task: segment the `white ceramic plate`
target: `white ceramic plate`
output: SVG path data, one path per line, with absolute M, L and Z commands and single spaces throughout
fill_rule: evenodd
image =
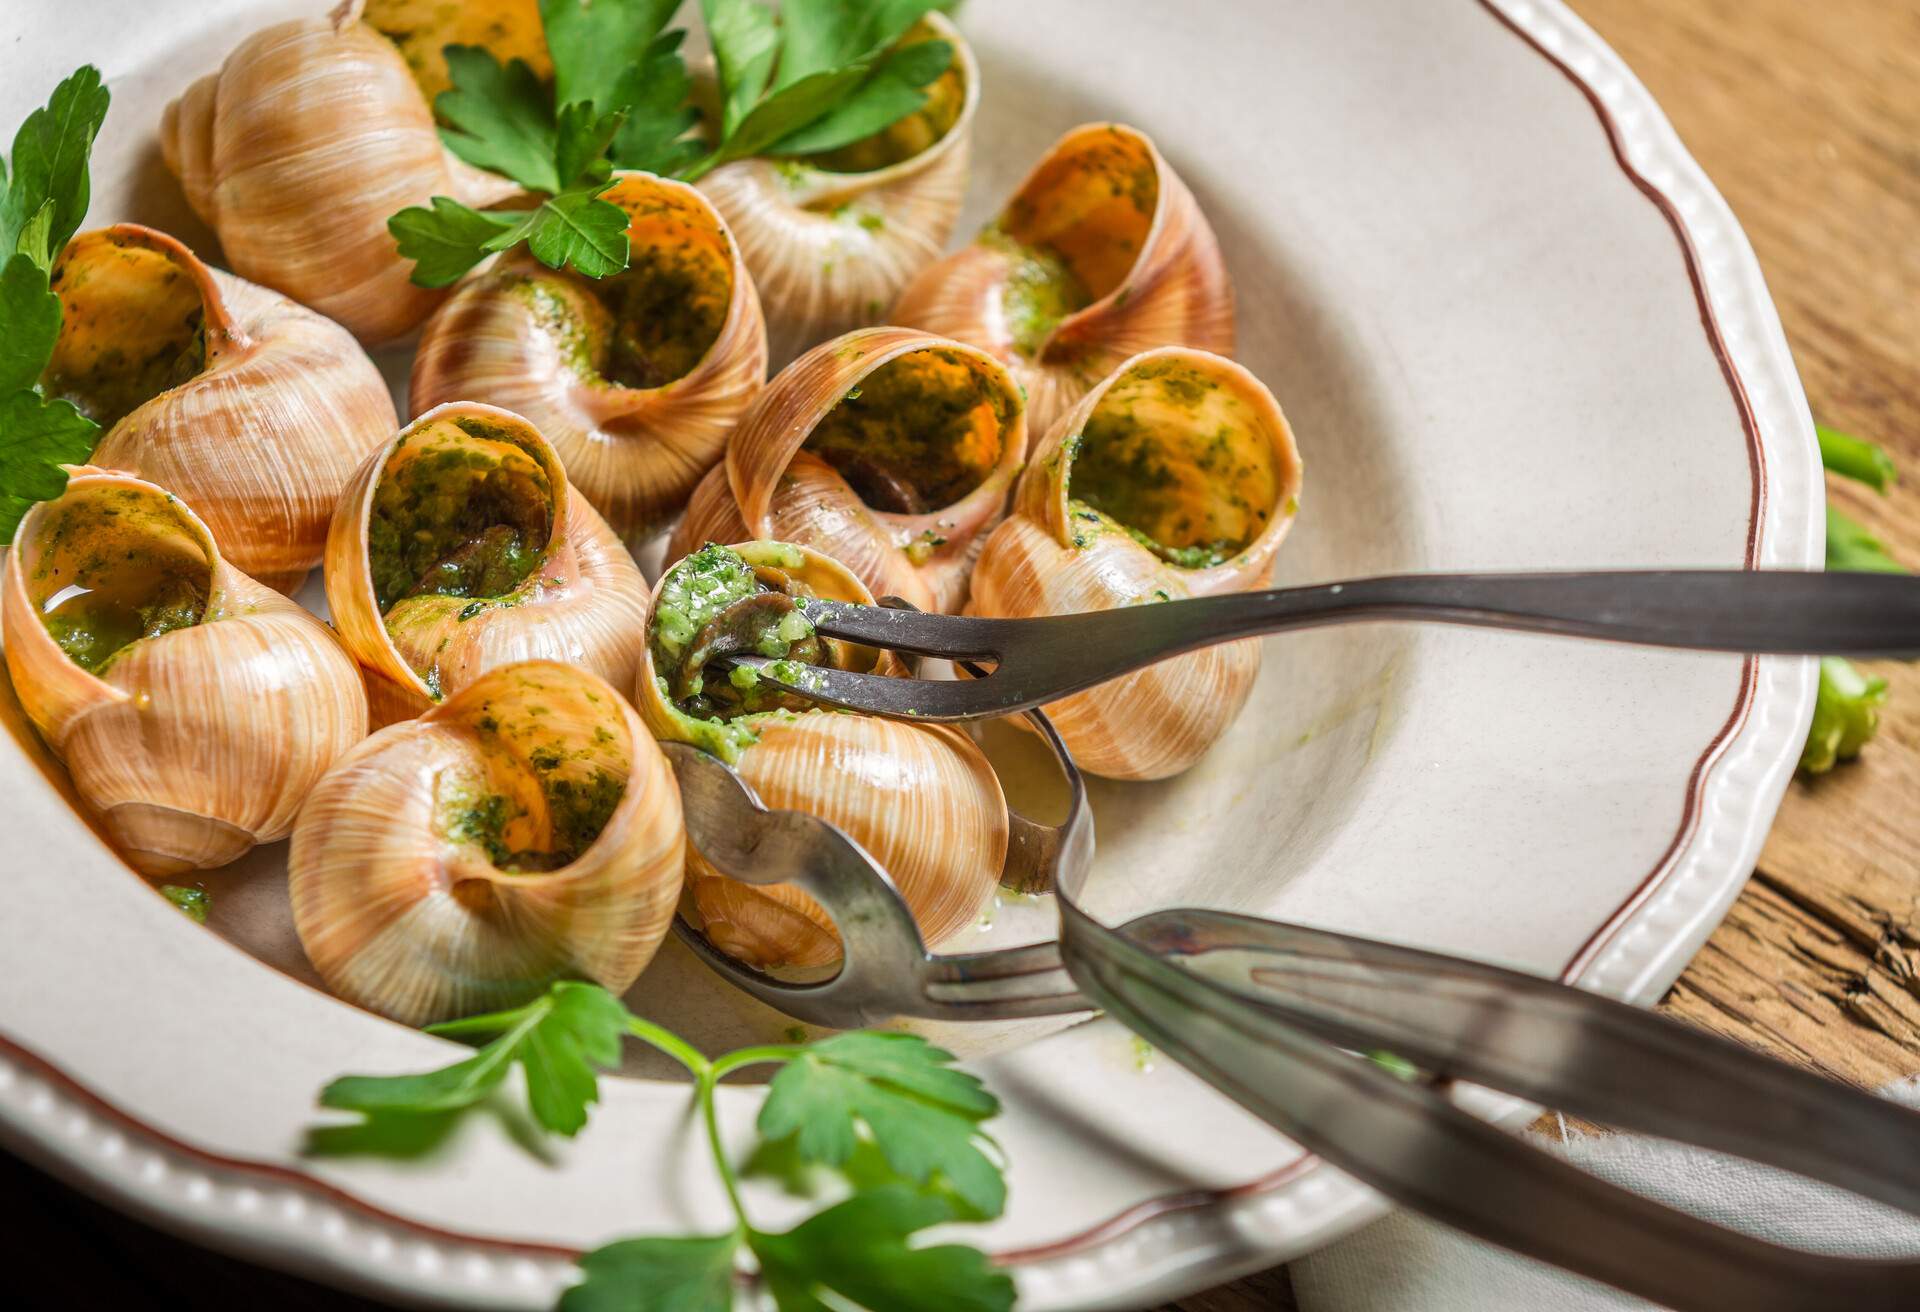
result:
M 1212 215 L 1239 289 L 1243 356 L 1289 410 L 1309 465 L 1303 516 L 1278 565 L 1283 583 L 1400 569 L 1698 565 L 1816 566 L 1823 527 L 1810 422 L 1773 309 L 1743 234 L 1641 87 L 1587 29 L 1554 2 L 1257 0 L 1171 8 L 1154 0 L 971 0 L 962 16 L 985 76 L 966 235 L 1055 135 L 1085 119 L 1121 118 L 1153 133 Z M 1185 900 L 1268 913 L 1501 961 L 1643 1002 L 1661 993 L 1719 918 L 1751 868 L 1811 713 L 1809 663 L 1668 654 L 1491 634 L 1369 626 L 1277 640 L 1250 709 L 1221 748 L 1173 785 L 1099 787 L 1097 904 L 1114 913 Z M 140 884 L 63 801 L 60 777 L 12 709 L 0 765 L 7 914 L 0 918 L 0 1139 L 88 1189 L 200 1242 L 389 1296 L 490 1307 L 545 1307 L 571 1276 L 570 1254 L 624 1233 L 689 1231 L 723 1214 L 681 1086 L 643 1065 L 616 1082 L 582 1138 L 533 1156 L 494 1121 L 476 1117 L 429 1159 L 406 1162 L 302 1155 L 315 1090 L 336 1073 L 420 1068 L 448 1059 L 451 1047 L 355 1010 L 311 987 L 287 918 L 280 848 L 213 879 L 216 933 L 198 930 Z M 1005 1098 L 1012 1206 L 980 1238 L 1013 1265 L 1027 1308 L 1118 1306 L 1165 1296 L 1305 1251 L 1375 1215 L 1380 1202 L 1163 1063 L 1142 1072 L 1125 1033 L 1108 1023 L 943 1032 Z M 14 0 L 0 20 L 0 124 L 14 125 L 76 63 L 100 64 L 115 95 L 97 159 L 93 221 L 140 218 L 214 252 L 161 165 L 154 134 L 161 106 L 258 23 L 325 8 L 325 0 Z M 632 995 L 634 1004 L 714 1049 L 783 1030 L 784 1021 L 727 993 L 671 944 Z M 983 943 L 1045 935 L 1045 910 L 1003 915 Z M 745 1141 L 758 1093 L 723 1089 L 726 1123 Z

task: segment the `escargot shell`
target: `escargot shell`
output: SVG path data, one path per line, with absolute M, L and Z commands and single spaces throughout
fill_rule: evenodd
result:
M 1233 292 L 1215 235 L 1191 192 L 1145 134 L 1120 124 L 1089 124 L 1070 131 L 1045 154 L 997 218 L 970 246 L 923 270 L 900 294 L 891 321 L 967 341 L 1003 359 L 1026 392 L 1032 424 L 1043 434 L 1099 380 L 1133 354 L 1164 345 L 1182 345 L 1231 356 L 1235 345 Z
M 884 322 L 887 308 L 910 278 L 937 258 L 950 235 L 964 197 L 980 84 L 972 51 L 950 20 L 933 12 L 905 40 L 943 39 L 955 49 L 952 66 L 931 88 L 924 108 L 879 134 L 830 154 L 799 160 L 749 159 L 722 165 L 697 182 L 734 230 L 766 310 L 774 361 L 783 363 L 822 339 L 861 326 Z
M 619 993 L 632 984 L 665 936 L 681 886 L 685 840 L 679 797 L 664 755 L 618 692 L 596 676 L 575 667 L 536 660 L 495 667 L 415 720 L 390 726 L 362 743 L 321 780 L 298 817 L 288 862 L 295 930 L 327 986 L 350 1001 L 413 1025 L 524 1003 L 557 978 L 586 978 Z
M 218 72 L 200 79 L 166 109 L 160 131 L 163 154 L 194 210 L 217 232 L 236 273 L 287 294 L 346 326 L 364 341 L 377 344 L 406 334 L 426 317 L 446 293 L 417 286 L 387 224 L 392 215 L 441 195 L 481 208 L 519 194 L 517 184 L 463 163 L 442 145 L 428 99 L 446 85 L 443 45 L 482 42 L 503 59 L 521 57 L 549 69 L 534 0 L 428 5 L 416 0 L 348 0 L 331 17 L 277 23 L 251 35 L 233 50 Z M 399 46 L 375 26 L 410 36 Z
M 96 464 L 135 472 L 188 500 L 211 528 L 223 553 L 242 573 L 290 592 L 320 560 L 329 517 L 355 467 L 398 426 L 387 385 L 356 341 L 341 327 L 279 295 L 208 267 L 177 240 L 151 229 L 125 224 L 79 234 L 52 267 L 51 286 L 62 305 L 61 329 L 42 382 L 47 393 L 72 401 L 105 429 L 92 457 Z
M 899 595 L 922 609 L 956 610 L 966 595 L 968 573 L 986 534 L 1003 515 L 1008 492 L 1025 456 L 1028 429 L 1018 390 L 998 361 L 980 350 L 909 329 L 863 329 L 818 346 L 779 374 L 740 422 L 721 465 L 697 489 L 669 548 L 671 558 L 705 543 L 760 538 L 797 542 L 841 561 L 877 595 Z
M 1273 558 L 1297 511 L 1303 469 L 1291 429 L 1270 392 L 1241 365 L 1188 348 L 1162 348 L 1133 357 L 1085 396 L 1039 444 L 1017 490 L 1013 512 L 988 540 L 975 569 L 969 613 L 1014 618 L 1110 609 L 1265 586 Z M 1194 765 L 1240 712 L 1259 669 L 1261 645 L 1248 639 L 1175 657 L 1048 705 L 1047 712 L 1083 769 L 1113 778 L 1152 779 L 1173 775 Z
M 805 811 L 838 826 L 878 860 L 891 876 L 930 946 L 975 922 L 1004 865 L 1009 829 L 1005 799 L 994 772 L 972 740 L 951 726 L 918 725 L 817 709 L 774 709 L 724 721 L 691 716 L 673 694 L 686 688 L 685 671 L 671 666 L 712 643 L 712 630 L 725 626 L 727 612 L 711 600 L 690 620 L 682 613 L 688 598 L 710 597 L 740 576 L 715 547 L 707 547 L 680 567 L 706 570 L 707 578 L 667 571 L 655 591 L 656 622 L 634 698 L 648 727 L 662 739 L 691 742 L 724 755 L 768 807 Z M 840 957 L 839 935 L 820 904 L 795 887 L 750 885 L 727 878 L 689 848 L 688 877 L 692 913 L 714 945 L 755 967 L 803 968 L 830 965 Z M 733 558 L 794 593 L 872 604 L 872 595 L 844 566 L 811 549 L 785 543 L 749 542 L 730 548 Z M 876 667 L 880 653 L 837 645 L 818 662 L 859 669 Z
M 477 403 L 453 403 L 427 411 L 362 463 L 333 518 L 326 548 L 326 589 L 334 622 L 351 654 L 365 668 L 375 724 L 417 714 L 497 665 L 527 659 L 555 659 L 577 664 L 624 688 L 632 685 L 644 643 L 647 588 L 635 562 L 598 514 L 571 488 L 557 454 L 530 422 L 509 412 Z
M 412 369 L 410 404 L 417 413 L 449 401 L 477 400 L 511 409 L 535 423 L 559 453 L 574 486 L 628 542 L 646 537 L 681 509 L 699 478 L 718 461 L 732 426 L 765 384 L 767 349 L 759 302 L 723 221 L 700 193 L 688 185 L 642 173 L 626 173 L 601 197 L 628 211 L 631 264 L 626 272 L 599 281 L 553 270 L 519 250 L 464 285 L 427 325 Z
M 25 712 L 70 773 L 79 794 L 121 855 L 146 875 L 165 876 L 227 864 L 259 844 L 286 837 L 302 802 L 328 768 L 367 733 L 367 708 L 357 671 L 328 628 L 308 612 L 242 573 L 223 557 L 206 523 L 164 489 L 130 475 L 88 467 L 74 472 L 63 495 L 29 510 L 7 556 L 3 615 L 7 666 Z

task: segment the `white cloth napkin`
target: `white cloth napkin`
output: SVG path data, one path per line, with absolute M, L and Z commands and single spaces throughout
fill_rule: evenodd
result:
M 1656 1305 L 1471 1239 L 1401 1210 L 1289 1266 L 1298 1305 L 1305 1312 L 1636 1312 Z M 1535 1140 L 1603 1179 L 1709 1220 L 1769 1240 L 1835 1255 L 1884 1258 L 1920 1257 L 1920 1219 L 1845 1192 L 1767 1167 L 1639 1135 L 1573 1135 L 1561 1144 L 1539 1135 Z M 1920 1076 L 1882 1089 L 1881 1095 L 1920 1108 Z

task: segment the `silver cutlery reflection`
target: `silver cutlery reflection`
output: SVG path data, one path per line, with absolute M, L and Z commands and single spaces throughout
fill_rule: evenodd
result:
M 990 674 L 973 680 L 919 680 L 812 667 L 795 671 L 759 656 L 732 656 L 730 663 L 754 666 L 763 683 L 816 701 L 885 716 L 935 721 L 989 718 L 1021 712 L 1174 655 L 1226 641 L 1323 625 L 1396 620 L 1462 625 L 1678 648 L 1769 654 L 1831 654 L 1909 659 L 1920 657 L 1920 578 L 1889 574 L 1705 570 L 1406 575 L 1155 603 L 1089 613 L 1015 620 L 923 613 L 907 608 L 808 598 L 805 613 L 819 634 L 903 652 L 995 663 Z
M 721 872 L 754 884 L 794 883 L 821 903 L 839 930 L 844 958 L 831 980 L 789 981 L 734 961 L 683 920 L 676 930 L 719 973 L 754 996 L 799 1019 L 843 1029 L 902 1015 L 967 1021 L 1103 1010 L 1291 1139 L 1394 1200 L 1468 1233 L 1686 1312 L 1777 1312 L 1815 1308 L 1873 1312 L 1920 1307 L 1920 1264 L 1812 1255 L 1742 1235 L 1604 1183 L 1463 1110 L 1448 1096 L 1449 1081 L 1466 1080 L 1592 1119 L 1777 1165 L 1920 1214 L 1920 1115 L 1608 998 L 1490 965 L 1297 925 L 1196 908 L 1162 909 L 1109 929 L 1080 906 L 1093 852 L 1092 819 L 1078 772 L 1044 714 L 1029 716 L 1067 778 L 1069 815 L 1056 827 L 1015 816 L 1004 882 L 1058 893 L 1059 941 L 991 952 L 932 954 L 887 873 L 839 829 L 805 814 L 767 809 L 721 761 L 685 744 L 665 744 L 679 778 L 690 839 Z

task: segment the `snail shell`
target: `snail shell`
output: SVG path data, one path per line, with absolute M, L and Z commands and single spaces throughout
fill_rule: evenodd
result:
M 720 166 L 697 183 L 730 224 L 766 308 L 773 358 L 783 363 L 820 340 L 860 326 L 884 322 L 887 308 L 913 275 L 939 257 L 959 213 L 968 179 L 972 129 L 979 98 L 978 70 L 970 47 L 945 16 L 930 12 L 907 38 L 947 40 L 955 51 L 952 67 L 931 86 L 925 108 L 872 138 L 810 161 L 753 158 Z
M 987 542 L 975 569 L 969 613 L 1003 618 L 1067 614 L 1262 587 L 1298 506 L 1302 466 L 1290 427 L 1270 392 L 1244 368 L 1221 357 L 1185 348 L 1159 348 L 1129 360 L 1082 399 L 1040 443 L 1017 491 L 1013 512 Z M 1248 639 L 1175 657 L 1045 707 L 1082 769 L 1114 778 L 1157 780 L 1193 765 L 1224 731 L 1245 703 L 1261 661 L 1261 643 Z
M 146 875 L 165 876 L 230 863 L 258 844 L 286 837 L 302 801 L 329 767 L 367 733 L 367 709 L 358 674 L 328 627 L 303 609 L 242 573 L 222 556 L 208 527 L 186 505 L 150 482 L 117 472 L 82 466 L 59 498 L 33 506 L 20 525 L 6 563 L 3 615 L 7 665 L 22 705 L 123 857 Z
M 353 337 L 338 325 L 264 288 L 209 268 L 174 238 L 145 227 L 125 224 L 79 234 L 54 263 L 50 284 L 62 303 L 62 326 L 43 381 L 49 394 L 68 398 L 106 429 L 92 456 L 97 464 L 136 473 L 174 491 L 195 507 L 234 566 L 260 582 L 290 592 L 320 560 L 329 518 L 354 469 L 398 425 L 387 385 Z
M 1192 194 L 1146 135 L 1120 124 L 1088 124 L 1070 131 L 1046 153 L 994 222 L 972 244 L 924 270 L 905 288 L 893 310 L 892 321 L 967 341 L 1005 360 L 1026 393 L 1032 425 L 1043 434 L 1099 380 L 1132 355 L 1163 345 L 1183 345 L 1231 356 L 1235 346 L 1233 293 L 1216 237 Z
M 877 595 L 897 595 L 924 609 L 956 611 L 966 596 L 967 576 L 986 534 L 999 520 L 1026 451 L 1028 426 L 1017 388 L 1000 362 L 978 349 L 910 329 L 862 329 L 816 347 L 779 374 L 741 420 L 720 466 L 697 488 L 668 551 L 674 560 L 706 541 L 727 542 L 755 538 L 797 542 L 841 561 Z
M 798 713 L 777 711 L 732 722 L 734 738 L 720 745 L 742 777 L 768 807 L 804 811 L 842 828 L 889 872 L 930 946 L 977 920 L 1003 869 L 1009 829 L 1005 799 L 994 771 L 968 736 L 951 726 L 911 724 L 812 708 Z M 742 961 L 763 968 L 829 966 L 841 957 L 839 936 L 823 907 L 792 885 L 754 886 L 725 877 L 689 847 L 688 882 L 692 911 L 713 944 Z M 748 542 L 732 548 L 751 565 L 775 567 L 799 581 L 815 596 L 872 604 L 872 594 L 842 565 L 812 549 L 784 543 Z M 649 729 L 659 738 L 714 746 L 709 722 L 695 721 L 673 704 L 650 643 L 634 698 Z M 853 647 L 847 665 L 872 669 L 879 654 Z M 656 609 L 667 576 L 654 591 Z
M 438 406 L 415 420 L 361 465 L 333 517 L 326 546 L 326 591 L 334 622 L 347 648 L 365 670 L 375 725 L 418 714 L 494 667 L 519 660 L 552 659 L 576 664 L 622 687 L 632 687 L 645 639 L 646 586 L 634 560 L 596 512 L 569 486 L 561 461 L 533 424 L 509 412 L 476 402 Z
M 681 886 L 685 840 L 679 796 L 664 755 L 620 694 L 591 672 L 551 662 L 533 661 L 496 667 L 417 719 L 390 726 L 365 741 L 317 784 L 294 829 L 289 861 L 289 886 L 296 929 L 313 964 L 331 989 L 350 1001 L 406 1023 L 418 1024 L 516 1005 L 560 978 L 581 977 L 622 993 L 650 960 L 669 926 Z
M 627 173 L 601 198 L 627 209 L 632 263 L 627 273 L 596 281 L 552 269 L 517 251 L 459 289 L 426 326 L 413 367 L 409 401 L 416 412 L 453 400 L 478 400 L 502 406 L 531 419 L 559 452 L 573 484 L 628 542 L 645 538 L 681 509 L 699 478 L 718 461 L 734 423 L 766 383 L 767 346 L 759 302 L 724 221 L 692 186 L 643 173 Z
M 167 107 L 161 125 L 162 152 L 195 211 L 216 231 L 231 266 L 243 277 L 275 288 L 337 321 L 371 344 L 411 332 L 445 295 L 411 283 L 412 263 L 401 257 L 386 224 L 391 215 L 441 194 L 480 208 L 519 194 L 514 182 L 464 164 L 441 144 L 423 85 L 438 91 L 446 79 L 438 28 L 422 26 L 413 50 L 420 81 L 399 46 L 358 18 L 360 6 L 349 2 L 328 19 L 290 21 L 268 27 L 243 40 L 216 73 L 203 77 Z M 409 6 L 375 1 L 369 20 L 401 23 Z M 468 6 L 476 19 L 534 6 L 497 3 Z M 457 17 L 461 6 L 437 6 Z

